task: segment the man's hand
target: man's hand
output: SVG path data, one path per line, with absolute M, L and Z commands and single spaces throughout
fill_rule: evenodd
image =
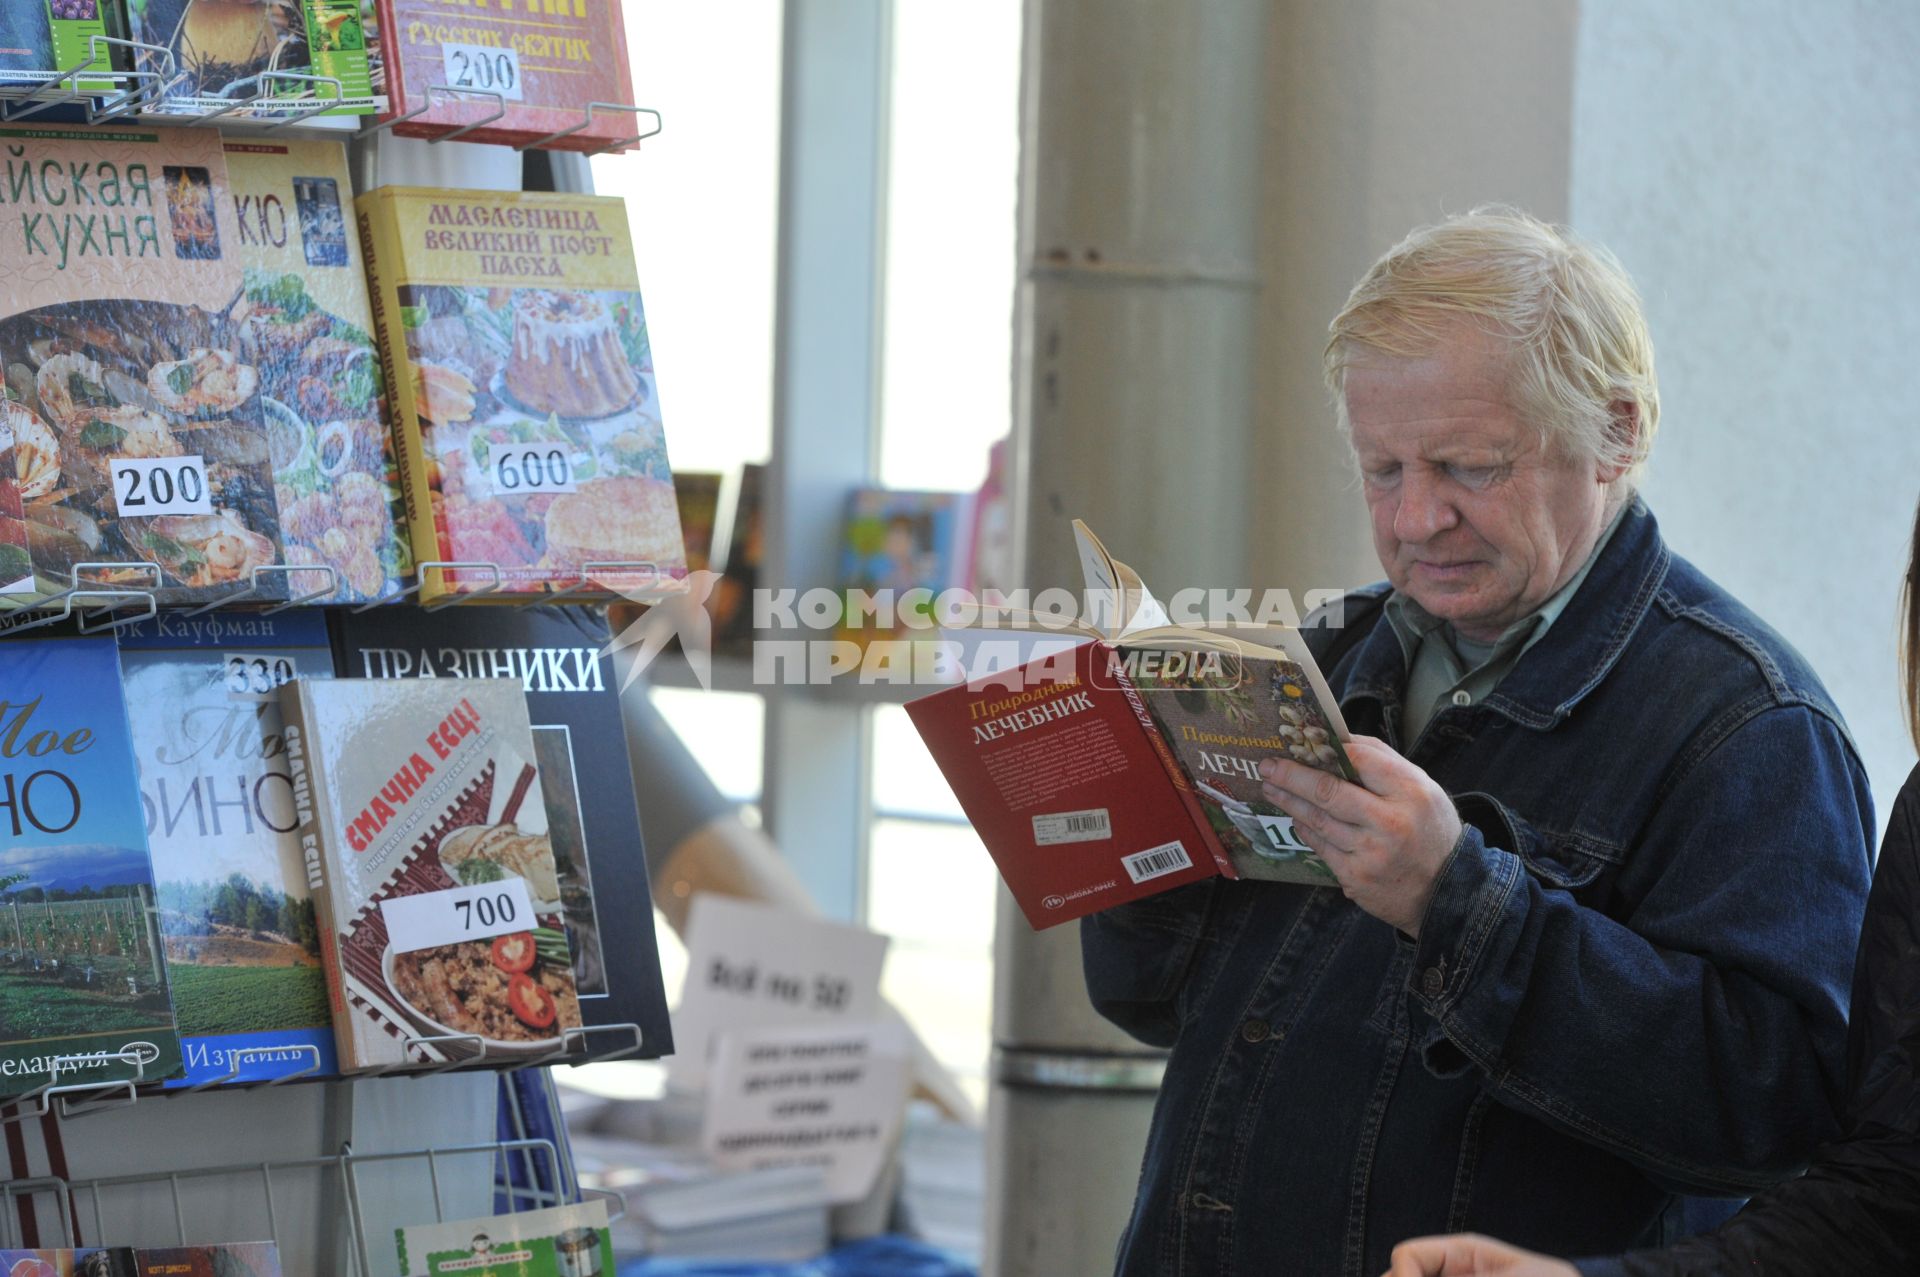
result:
M 1403 1242 L 1393 1250 L 1391 1268 L 1383 1277 L 1480 1277 L 1484 1274 L 1498 1274 L 1502 1277 L 1578 1277 L 1578 1272 L 1571 1264 L 1523 1250 L 1479 1235 L 1462 1234 L 1450 1236 L 1421 1238 Z
M 1462 826 L 1449 796 L 1426 773 L 1376 738 L 1355 737 L 1345 745 L 1362 784 L 1352 784 L 1335 775 L 1285 759 L 1271 758 L 1260 762 L 1264 796 L 1294 819 L 1295 833 L 1325 861 L 1339 879 L 1346 895 L 1369 913 L 1411 936 L 1416 936 L 1440 870 L 1460 837 Z

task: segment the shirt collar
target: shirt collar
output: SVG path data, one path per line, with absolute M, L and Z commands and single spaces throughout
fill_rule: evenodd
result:
M 1631 499 L 1617 511 L 1576 573 L 1530 614 L 1508 625 L 1481 661 L 1463 660 L 1462 665 L 1469 668 L 1510 658 L 1516 659 L 1546 635 L 1584 582 L 1634 503 Z M 1467 655 L 1444 620 L 1434 616 L 1409 595 L 1396 590 L 1385 603 L 1385 615 L 1398 639 L 1405 659 L 1410 664 L 1421 643 L 1438 631 L 1447 630 L 1437 637 L 1453 646 L 1456 654 Z
M 1543 730 L 1556 725 L 1606 675 L 1632 637 L 1666 575 L 1671 561 L 1652 512 L 1636 493 L 1583 569 L 1584 576 L 1570 583 L 1550 630 L 1528 635 L 1529 650 L 1483 705 L 1524 725 Z M 1344 701 L 1368 698 L 1397 704 L 1408 663 L 1394 626 L 1378 626 L 1356 647 Z

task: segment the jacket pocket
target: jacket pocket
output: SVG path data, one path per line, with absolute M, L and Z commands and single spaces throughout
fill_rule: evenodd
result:
M 1572 891 L 1588 886 L 1607 869 L 1621 863 L 1622 850 L 1600 839 L 1574 832 L 1543 829 L 1524 819 L 1490 794 L 1476 792 L 1458 796 L 1454 801 L 1462 821 L 1477 828 L 1489 845 L 1507 850 L 1518 856 L 1529 874 L 1549 886 Z

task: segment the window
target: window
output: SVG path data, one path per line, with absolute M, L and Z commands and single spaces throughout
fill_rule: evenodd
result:
M 765 460 L 770 445 L 779 167 L 782 5 L 772 0 L 736 5 L 688 5 L 626 0 L 623 12 L 638 103 L 661 111 L 664 131 L 632 153 L 594 157 L 591 166 L 595 192 L 625 197 L 656 365 L 669 451 L 676 470 L 734 471 L 742 462 Z

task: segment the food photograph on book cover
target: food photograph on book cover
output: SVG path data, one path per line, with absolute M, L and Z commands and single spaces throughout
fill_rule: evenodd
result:
M 442 560 L 498 563 L 510 584 L 564 587 L 576 583 L 588 563 L 649 562 L 684 571 L 684 554 L 641 297 L 633 290 L 401 286 L 406 340 L 435 488 L 435 520 Z
M 25 183 L 5 248 L 16 267 L 0 284 L 0 361 L 4 361 L 14 475 L 34 568 L 55 590 L 71 583 L 75 564 L 110 562 L 128 566 L 89 573 L 92 582 L 153 587 L 161 603 L 208 601 L 249 582 L 254 569 L 281 561 L 281 544 L 259 369 L 245 358 L 235 311 L 244 298 L 220 139 L 210 131 L 154 130 L 98 136 L 71 129 L 0 130 L 42 179 Z M 99 207 L 82 236 L 61 213 L 77 183 Z M 44 174 L 56 171 L 77 176 L 50 188 Z M 269 579 L 262 594 L 285 588 Z
M 354 603 L 393 594 L 411 574 L 412 564 L 386 399 L 358 240 L 348 221 L 352 195 L 344 144 L 322 140 L 234 139 L 225 143 L 246 295 L 233 309 L 241 354 L 260 371 L 263 414 L 286 563 L 325 565 L 335 572 L 331 584 L 319 572 L 296 575 L 289 584 L 299 594 L 329 590 L 318 602 Z
M 173 73 L 147 114 L 192 114 L 229 108 L 228 115 L 278 117 L 310 109 L 319 98 L 342 100 L 328 112 L 346 118 L 384 106 L 381 83 L 384 77 L 379 28 L 371 0 L 128 0 L 132 35 L 145 48 L 138 51 L 138 69 Z M 340 89 L 311 77 L 340 81 Z

